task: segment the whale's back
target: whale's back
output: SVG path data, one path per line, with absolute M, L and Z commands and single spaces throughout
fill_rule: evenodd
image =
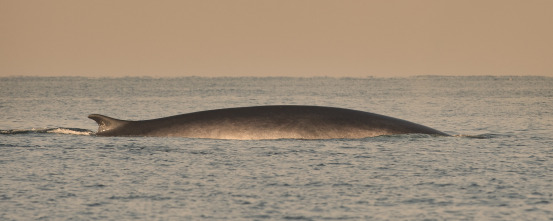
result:
M 97 135 L 110 136 L 154 136 L 229 139 L 324 139 L 347 138 L 361 138 L 392 134 L 419 133 L 445 135 L 441 132 L 424 126 L 403 120 L 367 112 L 341 108 L 312 106 L 291 106 L 265 106 L 234 108 L 204 111 L 144 121 L 123 121 L 99 115 L 91 115 L 90 118 L 96 120 L 100 126 Z

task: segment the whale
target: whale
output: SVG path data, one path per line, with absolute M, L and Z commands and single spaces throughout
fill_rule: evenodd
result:
M 248 140 L 283 139 L 356 139 L 386 135 L 407 134 L 425 134 L 441 136 L 449 136 L 447 134 L 432 128 L 404 120 L 378 114 L 356 110 L 335 107 L 290 105 L 274 105 L 272 106 L 262 106 L 240 107 L 210 110 L 195 112 L 155 119 L 138 121 L 121 120 L 98 114 L 92 114 L 87 116 L 98 124 L 98 130 L 94 135 L 99 136 L 134 136 L 157 137 L 175 137 Z

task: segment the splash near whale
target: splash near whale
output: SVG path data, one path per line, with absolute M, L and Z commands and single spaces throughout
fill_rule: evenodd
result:
M 282 106 L 259 106 L 232 108 L 203 111 L 149 120 L 137 121 L 120 120 L 97 114 L 87 116 L 96 121 L 99 126 L 96 136 L 137 136 L 170 137 L 225 139 L 255 140 L 262 139 L 352 139 L 399 134 L 426 134 L 448 136 L 447 134 L 431 128 L 404 120 L 372 113 L 342 108 L 315 106 L 280 105 Z

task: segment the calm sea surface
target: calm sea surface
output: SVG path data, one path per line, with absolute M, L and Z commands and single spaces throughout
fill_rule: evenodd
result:
M 553 77 L 450 77 L 422 76 L 406 78 L 157 78 L 116 78 L 28 77 L 0 78 L 0 220 L 349 220 L 553 220 Z M 178 138 L 94 137 L 97 124 L 86 116 L 95 113 L 123 119 L 142 120 L 217 108 L 279 104 L 314 105 L 341 107 L 377 113 L 415 122 L 455 135 L 449 138 L 420 135 L 383 136 L 358 140 L 268 140 L 246 141 Z

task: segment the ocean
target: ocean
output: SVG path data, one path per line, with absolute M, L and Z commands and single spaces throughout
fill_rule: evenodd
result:
M 365 78 L 215 77 L 150 78 L 144 77 L 110 78 L 58 77 L 0 77 L 0 220 L 553 220 L 553 77 L 488 76 L 418 76 L 401 78 Z M 140 120 L 157 118 L 204 110 L 258 105 L 313 105 L 339 107 L 371 112 L 403 119 L 434 128 L 452 135 L 447 137 L 416 134 L 383 136 L 360 139 L 307 140 L 229 140 L 151 137 L 96 137 L 97 124 L 86 116 L 95 113 L 122 119 Z

